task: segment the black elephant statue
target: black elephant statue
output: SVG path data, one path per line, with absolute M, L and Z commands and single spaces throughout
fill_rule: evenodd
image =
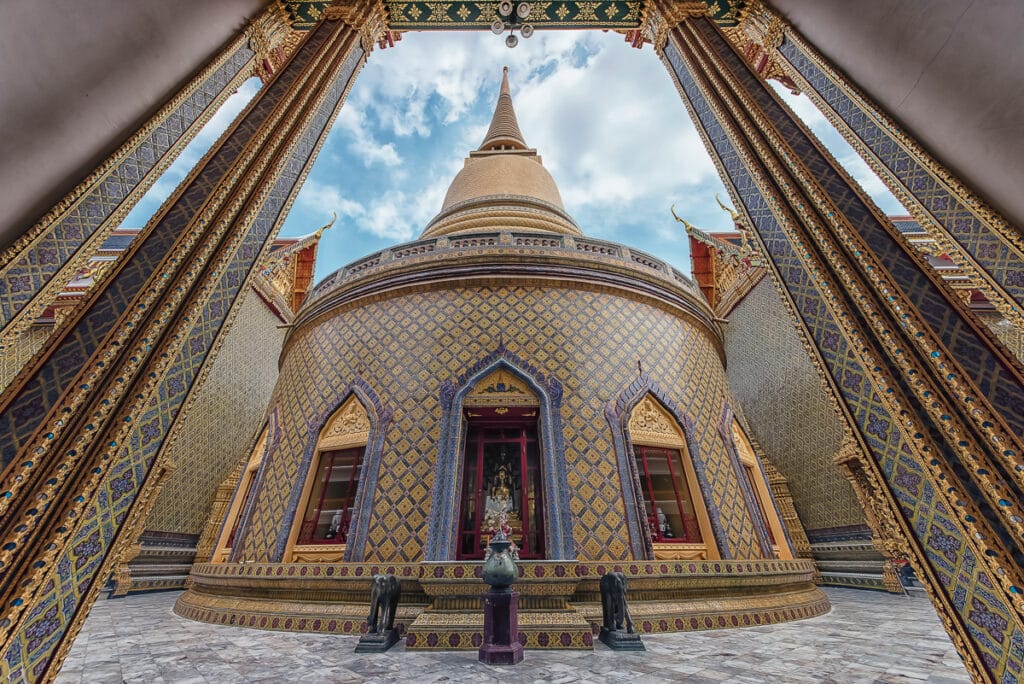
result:
M 626 598 L 628 583 L 624 574 L 620 572 L 610 572 L 602 576 L 600 583 L 600 589 L 603 613 L 603 628 L 609 631 L 621 631 L 625 625 L 626 633 L 634 634 L 634 627 L 628 609 Z
M 400 596 L 400 585 L 394 574 L 385 575 L 379 574 L 373 576 L 371 594 L 371 606 L 369 615 L 367 619 L 368 633 L 373 634 L 392 630 L 394 626 L 395 615 Z

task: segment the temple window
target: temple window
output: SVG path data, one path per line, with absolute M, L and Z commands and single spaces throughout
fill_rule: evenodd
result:
M 243 512 L 252 492 L 258 470 L 265 454 L 268 428 L 264 427 L 240 477 L 238 485 L 235 489 L 236 495 L 232 499 L 222 528 L 222 532 L 210 560 L 215 563 L 227 561 L 237 536 Z
M 675 419 L 651 395 L 646 395 L 634 408 L 630 416 L 628 429 L 641 489 L 639 493 L 643 510 L 642 514 L 647 520 L 656 559 L 712 559 L 718 557 L 711 526 L 682 431 Z
M 305 482 L 296 517 L 285 552 L 285 562 L 337 562 L 343 560 L 347 539 L 355 517 L 363 463 L 370 430 L 370 421 L 365 409 L 356 396 L 352 394 L 327 421 L 318 439 L 314 456 Z
M 770 494 L 770 489 L 752 445 L 738 422 L 734 420 L 732 426 L 732 438 L 742 466 L 742 473 L 753 492 L 757 511 L 751 511 L 752 516 L 756 514 L 764 524 L 776 558 L 785 559 L 792 559 L 793 555 L 787 542 L 782 522 L 778 515 Z
M 522 559 L 544 558 L 544 534 L 541 474 L 541 449 L 538 433 L 539 401 L 522 380 L 502 368 L 478 382 L 464 401 L 463 409 L 467 428 L 463 452 L 463 474 L 458 532 L 457 559 L 482 558 L 491 537 L 505 520 L 506 532 L 516 544 Z
M 646 513 L 651 531 L 652 541 L 672 543 L 680 542 L 703 543 L 692 501 L 682 482 L 682 464 L 679 450 L 639 445 L 633 446 L 647 509 Z
M 328 543 L 345 543 L 351 521 L 364 450 L 364 447 L 320 452 L 312 490 L 307 502 L 297 544 Z

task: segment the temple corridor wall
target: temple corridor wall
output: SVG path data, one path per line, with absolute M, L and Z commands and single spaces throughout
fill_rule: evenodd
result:
M 216 488 L 242 458 L 246 457 L 260 420 L 263 416 L 278 374 L 277 362 L 284 335 L 280 320 L 251 287 L 244 295 L 236 318 L 229 329 L 205 379 L 196 389 L 196 398 L 187 408 L 187 413 L 166 454 L 176 468 L 169 476 L 149 515 L 144 529 L 199 536 L 206 522 Z
M 709 513 L 723 535 L 718 541 L 724 558 L 760 558 L 762 551 L 720 429 L 728 401 L 726 377 L 712 334 L 696 323 L 635 297 L 565 281 L 568 287 L 491 285 L 426 288 L 337 309 L 299 327 L 285 344 L 279 381 L 271 403 L 270 444 L 232 561 L 280 561 L 318 434 L 328 416 L 341 404 L 353 383 L 363 382 L 394 415 L 386 431 L 364 558 L 370 562 L 409 562 L 422 561 L 440 433 L 441 383 L 458 378 L 501 346 L 562 386 L 561 414 L 576 554 L 582 560 L 628 559 L 631 555 L 621 485 L 606 408 L 638 378 L 638 364 L 686 418 L 693 461 L 710 485 L 704 493 Z
M 865 520 L 853 490 L 832 459 L 842 443 L 843 425 L 829 405 L 819 378 L 770 279 L 764 278 L 728 316 L 729 322 L 724 328 L 730 386 L 755 436 L 773 462 L 788 479 L 798 513 L 809 536 L 851 526 L 865 526 Z

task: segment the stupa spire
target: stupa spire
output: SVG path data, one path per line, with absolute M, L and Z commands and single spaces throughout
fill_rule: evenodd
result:
M 511 97 L 508 79 L 508 66 L 503 68 L 503 75 L 499 95 L 490 126 L 484 140 L 480 146 L 479 151 L 497 150 L 503 148 L 522 150 L 529 149 L 519 128 Z

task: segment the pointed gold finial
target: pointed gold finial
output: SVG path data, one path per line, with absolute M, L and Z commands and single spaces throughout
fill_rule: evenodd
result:
M 670 210 L 676 221 L 682 223 L 684 227 L 688 233 L 692 232 L 694 227 L 689 222 L 682 218 L 678 216 L 674 210 L 674 203 Z
M 332 218 L 330 222 L 319 228 L 314 234 L 317 239 L 321 238 L 324 232 L 332 227 L 336 221 L 337 216 L 336 212 L 332 212 Z
M 508 66 L 503 68 L 503 74 L 497 103 L 488 132 L 480 146 L 479 151 L 497 150 L 505 148 L 524 150 L 528 147 L 519 128 L 517 118 L 513 107 L 508 78 Z
M 718 193 L 715 193 L 715 198 L 720 208 L 728 213 L 734 222 L 738 222 L 740 218 L 740 214 L 733 208 L 729 207 L 722 202 L 720 198 Z

